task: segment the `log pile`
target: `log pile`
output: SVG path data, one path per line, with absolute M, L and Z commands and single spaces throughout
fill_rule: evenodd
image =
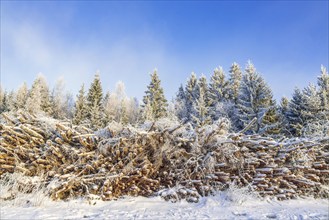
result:
M 14 115 L 2 114 L 2 122 L 0 126 L 0 176 L 6 173 L 19 172 L 29 176 L 44 176 L 44 182 L 50 185 L 50 195 L 54 200 L 82 196 L 90 197 L 97 195 L 104 200 L 111 200 L 126 195 L 135 196 L 139 195 L 146 196 L 159 195 L 168 200 L 186 199 L 187 201 L 196 202 L 200 196 L 207 196 L 219 190 L 223 190 L 233 183 L 239 186 L 248 186 L 263 196 L 268 196 L 284 199 L 294 198 L 302 195 L 318 197 L 328 197 L 329 173 L 329 138 L 318 140 L 294 139 L 279 141 L 257 135 L 246 135 L 242 133 L 227 134 L 225 120 L 220 121 L 216 124 L 198 129 L 194 129 L 187 125 L 164 123 L 159 122 L 143 126 L 138 128 L 132 127 L 109 126 L 102 131 L 94 132 L 85 126 L 74 126 L 68 122 L 44 119 L 23 112 L 19 112 Z

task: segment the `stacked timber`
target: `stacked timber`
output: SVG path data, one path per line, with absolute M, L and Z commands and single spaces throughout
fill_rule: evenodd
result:
M 207 196 L 219 190 L 223 190 L 233 183 L 239 186 L 248 186 L 263 196 L 275 197 L 279 199 L 288 199 L 303 195 L 318 197 L 328 197 L 329 173 L 329 138 L 311 140 L 307 139 L 293 139 L 282 141 L 276 141 L 271 138 L 257 135 L 246 135 L 242 133 L 229 134 L 226 129 L 225 120 L 220 121 L 216 124 L 198 129 L 192 129 L 189 125 L 154 123 L 137 128 L 131 127 L 121 127 L 114 129 L 110 126 L 101 131 L 95 132 L 85 126 L 75 126 L 68 122 L 45 119 L 19 111 L 16 115 L 2 114 L 2 122 L 0 126 L 0 176 L 6 173 L 19 172 L 29 176 L 42 176 L 45 183 L 51 185 L 50 196 L 54 199 L 67 199 L 73 197 L 98 195 L 102 200 L 110 200 L 127 195 L 136 196 L 140 195 L 145 196 L 161 195 L 164 199 L 173 200 L 185 199 L 192 202 L 198 201 L 199 196 Z

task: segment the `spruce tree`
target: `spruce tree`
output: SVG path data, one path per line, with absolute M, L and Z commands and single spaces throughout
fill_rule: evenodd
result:
M 186 108 L 186 110 L 187 114 L 188 113 L 186 118 L 186 122 L 191 122 L 192 120 L 192 116 L 194 113 L 194 104 L 198 98 L 199 89 L 198 88 L 197 82 L 198 82 L 196 75 L 193 71 L 190 76 L 185 87 Z
M 37 82 L 40 86 L 41 104 L 40 106 L 42 111 L 50 115 L 52 114 L 52 109 L 50 97 L 50 91 L 46 80 L 44 76 L 43 75 L 39 75 L 36 80 L 36 84 Z
M 85 98 L 84 84 L 82 84 L 81 88 L 79 91 L 78 96 L 77 94 L 77 99 L 75 103 L 75 110 L 73 119 L 73 123 L 78 125 L 86 121 L 87 119 L 87 113 L 88 115 L 87 109 L 86 96 Z
M 64 119 L 66 115 L 65 110 L 66 101 L 66 97 L 64 95 L 64 90 L 65 88 L 64 81 L 61 77 L 61 79 L 57 80 L 56 84 L 52 92 L 51 98 L 52 112 L 52 117 L 53 117 L 57 119 Z
M 17 110 L 16 101 L 16 96 L 14 90 L 13 90 L 9 92 L 7 97 L 7 101 L 8 111 L 15 111 Z
M 266 114 L 268 110 L 272 109 L 273 107 L 272 93 L 269 87 L 261 76 L 257 73 L 255 68 L 253 64 L 249 61 L 246 67 L 246 72 L 243 76 L 241 83 L 237 108 L 238 108 L 239 124 L 241 130 L 255 117 L 258 121 L 249 129 L 249 133 L 258 133 L 264 131 L 269 124 L 264 124 L 263 119 Z
M 303 126 L 304 122 L 302 115 L 302 93 L 299 88 L 295 88 L 292 98 L 289 102 L 287 111 L 286 112 L 286 118 L 288 122 L 288 133 L 292 136 L 301 136 L 301 130 Z
M 5 92 L 2 88 L 0 84 L 0 114 L 5 111 L 6 108 L 5 103 Z
M 91 85 L 89 89 L 87 97 L 87 101 L 88 111 L 87 116 L 90 121 L 91 126 L 93 129 L 97 129 L 102 127 L 104 123 L 104 112 L 102 103 L 103 99 L 103 95 L 101 83 L 99 73 L 96 73 L 94 80 L 91 84 Z
M 111 103 L 111 95 L 109 91 L 107 92 L 106 93 L 104 97 L 103 103 L 104 113 L 104 121 L 105 125 L 109 123 L 114 120 L 114 113 L 112 111 L 113 107 L 113 103 Z
M 28 97 L 26 105 L 27 105 L 27 110 L 33 113 L 37 113 L 44 112 L 51 116 L 52 112 L 50 97 L 49 88 L 45 79 L 44 76 L 39 74 L 35 80 L 34 81 Z
M 198 95 L 197 99 L 193 104 L 194 112 L 193 110 L 192 118 L 193 124 L 197 127 L 201 127 L 207 124 L 211 124 L 211 118 L 209 112 L 208 87 L 206 78 L 204 75 L 199 78 L 197 86 L 198 90 Z
M 229 98 L 229 82 L 225 80 L 225 75 L 224 71 L 222 67 L 220 67 L 215 69 L 213 74 L 210 80 L 209 87 L 209 103 L 210 107 L 209 112 L 213 121 L 217 120 L 221 114 L 223 114 L 224 113 L 219 111 L 223 111 L 223 109 L 219 109 L 219 105 L 224 105 L 224 102 L 227 102 Z
M 321 99 L 319 95 L 318 94 L 316 86 L 312 84 L 308 84 L 310 85 L 305 88 L 304 89 L 302 95 L 302 101 L 301 106 L 302 104 L 302 117 L 306 123 L 306 121 L 314 121 L 318 119 L 319 117 L 319 113 L 321 109 Z
M 27 84 L 24 82 L 19 88 L 17 91 L 16 96 L 16 103 L 17 109 L 24 109 L 26 108 L 26 104 L 28 97 L 28 91 L 29 93 L 28 89 Z
M 269 136 L 278 137 L 280 136 L 282 129 L 281 124 L 281 120 L 279 110 L 277 106 L 276 105 L 275 101 L 271 96 L 270 98 L 270 102 L 267 110 L 263 118 L 262 123 L 262 127 L 260 131 L 258 132 L 261 134 Z
M 213 102 L 222 102 L 228 99 L 229 97 L 229 82 L 225 80 L 225 75 L 224 71 L 222 67 L 220 67 L 215 69 L 213 74 L 210 80 L 209 87 L 209 95 L 212 103 Z
M 1 100 L 0 107 L 0 113 L 5 112 L 9 110 L 8 105 L 8 92 L 6 91 L 1 90 L 0 96 Z
M 229 84 L 229 94 L 230 98 L 236 106 L 238 103 L 239 93 L 242 77 L 242 71 L 240 70 L 240 66 L 236 63 L 234 62 L 231 67 L 229 73 L 230 71 Z
M 288 109 L 289 101 L 287 97 L 282 97 L 278 108 L 279 120 L 279 121 L 281 128 L 281 134 L 282 134 L 286 136 L 290 135 L 289 134 L 288 129 L 289 124 L 287 119 L 287 115 Z
M 42 100 L 41 95 L 41 86 L 38 80 L 35 80 L 32 85 L 31 90 L 30 90 L 26 105 L 26 109 L 31 113 L 38 113 L 42 111 L 41 108 L 41 104 Z
M 167 101 L 164 95 L 163 89 L 160 84 L 161 82 L 159 78 L 156 70 L 155 69 L 152 75 L 151 73 L 151 81 L 149 85 L 147 86 L 147 90 L 145 91 L 145 95 L 143 98 L 144 105 L 145 109 L 150 108 L 151 114 L 153 119 L 156 120 L 163 117 L 167 116 L 167 105 L 168 107 Z
M 185 90 L 184 91 L 183 85 L 180 85 L 179 90 L 178 90 L 174 104 L 175 108 L 175 113 L 178 119 L 185 123 L 188 119 L 189 112 L 187 110 L 187 102 Z
M 329 76 L 327 70 L 324 66 L 321 66 L 321 74 L 318 78 L 318 82 L 317 82 L 319 89 L 319 91 L 318 91 L 321 101 L 321 110 L 323 114 L 324 117 L 328 120 L 329 120 Z

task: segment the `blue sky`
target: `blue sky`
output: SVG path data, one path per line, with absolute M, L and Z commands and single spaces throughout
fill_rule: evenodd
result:
M 328 67 L 328 30 L 329 10 L 328 1 L 234 1 L 150 2 L 68 1 L 16 1 L 1 1 L 1 85 L 8 90 L 17 88 L 25 81 L 30 85 L 40 71 L 45 76 L 52 87 L 61 76 L 66 82 L 66 88 L 75 95 L 83 82 L 89 87 L 95 73 L 99 69 L 104 90 L 113 91 L 116 82 L 121 80 L 125 83 L 127 94 L 141 99 L 150 79 L 149 74 L 157 67 L 168 100 L 173 97 L 181 83 L 185 83 L 192 70 L 198 75 L 205 74 L 209 80 L 214 68 L 222 66 L 227 73 L 232 62 L 238 62 L 243 69 L 249 58 L 255 64 L 256 68 L 272 88 L 274 95 L 278 99 L 282 96 L 290 96 L 295 86 L 304 87 L 310 82 L 315 83 L 322 64 Z

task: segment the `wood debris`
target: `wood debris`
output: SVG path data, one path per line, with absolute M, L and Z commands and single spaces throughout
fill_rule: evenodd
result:
M 0 176 L 6 173 L 19 172 L 29 176 L 44 176 L 44 182 L 58 181 L 56 186 L 51 189 L 50 196 L 54 199 L 67 199 L 72 197 L 98 195 L 104 200 L 109 200 L 126 195 L 136 196 L 140 195 L 145 196 L 160 195 L 166 199 L 174 200 L 185 199 L 192 202 L 196 202 L 200 196 L 207 196 L 219 190 L 223 190 L 233 183 L 239 186 L 248 186 L 263 196 L 271 196 L 280 199 L 288 199 L 303 195 L 328 198 L 329 172 L 329 139 L 313 140 L 286 140 L 282 142 L 278 142 L 270 138 L 254 135 L 246 135 L 242 133 L 228 134 L 219 130 L 222 126 L 211 126 L 196 130 L 187 125 L 164 126 L 154 123 L 147 128 L 122 127 L 114 131 L 110 126 L 103 130 L 107 135 L 100 134 L 82 126 L 75 126 L 66 122 L 56 121 L 51 126 L 49 122 L 19 111 L 16 115 L 2 114 L 2 119 L 5 123 L 0 124 Z

